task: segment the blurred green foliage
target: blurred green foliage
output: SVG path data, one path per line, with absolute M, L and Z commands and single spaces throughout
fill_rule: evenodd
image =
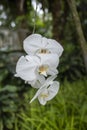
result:
M 19 113 L 21 109 L 24 109 L 25 107 L 25 100 L 24 95 L 28 90 L 29 92 L 29 85 L 27 86 L 19 79 L 16 80 L 14 76 L 12 75 L 14 74 L 8 73 L 10 72 L 5 69 L 1 69 L 3 70 L 0 70 L 1 75 L 0 76 L 0 118 L 1 116 L 0 121 L 0 130 L 6 130 L 4 129 L 8 130 L 7 129 L 11 130 L 9 129 L 13 130 L 14 124 L 15 121 L 17 117 L 16 118 L 16 113 Z
M 31 96 L 36 92 L 32 90 L 30 91 L 29 91 L 24 95 L 25 99 L 26 108 L 25 109 L 21 109 L 17 114 L 16 112 L 16 118 L 14 121 L 14 127 L 12 130 L 50 130 L 86 130 L 87 128 L 87 102 L 87 98 L 86 93 L 87 95 L 87 90 L 86 85 L 87 87 L 87 83 L 86 79 L 82 80 L 84 81 L 80 80 L 73 83 L 72 84 L 66 81 L 62 84 L 58 94 L 53 100 L 48 102 L 46 106 L 41 106 L 36 99 L 32 104 L 29 104 L 29 100 L 33 97 Z
M 87 87 L 87 82 L 86 78 L 84 78 L 80 80 L 72 82 L 65 80 L 62 82 L 61 83 L 60 89 L 58 94 L 53 100 L 48 102 L 46 106 L 41 106 L 36 99 L 32 104 L 29 104 L 29 102 L 32 97 L 35 93 L 35 90 L 30 87 L 29 85 L 24 83 L 24 81 L 23 81 L 18 78 L 16 79 L 7 69 L 4 69 L 0 70 L 0 117 L 0 130 L 35 130 L 51 130 L 49 129 L 56 130 L 61 129 L 65 130 L 69 129 L 76 130 L 86 130 L 87 128 L 87 108 L 86 101 L 87 103 L 87 90 L 86 85 Z

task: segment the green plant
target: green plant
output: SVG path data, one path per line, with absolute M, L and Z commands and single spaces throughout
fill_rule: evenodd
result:
M 87 95 L 87 90 L 86 85 L 87 87 L 87 82 L 85 78 L 83 81 L 80 80 L 77 82 L 72 83 L 72 84 L 66 81 L 62 84 L 60 88 L 59 93 L 56 97 L 56 98 L 49 102 L 48 102 L 46 106 L 41 106 L 37 101 L 37 100 L 30 104 L 27 101 L 26 104 L 26 109 L 24 112 L 23 110 L 19 113 L 17 115 L 17 119 L 15 123 L 15 129 L 13 130 L 20 130 L 18 129 L 25 130 L 86 130 L 87 128 L 87 102 L 87 98 L 86 93 Z M 30 99 L 35 92 L 33 91 L 31 92 L 29 92 L 28 95 L 25 95 L 26 101 Z
M 12 75 L 14 74 L 8 73 L 10 72 L 6 69 L 1 69 L 0 72 L 1 76 L 0 74 L 0 130 L 13 130 L 14 126 L 14 123 L 17 117 L 16 116 L 16 112 L 17 114 L 20 110 L 25 108 L 25 103 L 24 103 L 25 101 L 24 96 L 23 96 L 25 92 L 30 88 L 25 86 L 27 85 L 24 85 L 24 84 L 21 80 L 17 79 Z

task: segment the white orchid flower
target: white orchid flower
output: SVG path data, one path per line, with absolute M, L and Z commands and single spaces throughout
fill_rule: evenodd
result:
M 26 53 L 30 55 L 34 55 L 38 53 L 41 54 L 45 54 L 54 53 L 58 54 L 59 58 L 61 56 L 63 51 L 63 47 L 55 40 L 51 39 L 46 39 L 48 38 L 43 37 L 39 34 L 33 34 L 29 36 L 24 40 L 24 49 Z
M 38 99 L 40 103 L 40 104 L 45 105 L 47 101 L 48 101 L 55 97 L 58 92 L 59 88 L 59 82 L 55 81 L 52 80 L 56 77 L 54 75 L 52 78 L 52 75 L 50 79 L 49 77 L 42 86 L 43 87 L 40 87 L 38 91 L 37 91 L 35 95 L 30 102 L 30 103 L 36 99 L 37 97 Z
M 16 76 L 21 78 L 26 81 L 32 85 L 32 82 L 34 85 L 37 80 L 41 81 L 42 80 L 42 76 L 53 75 L 57 74 L 58 72 L 56 68 L 57 68 L 59 62 L 59 58 L 58 58 L 57 54 L 45 54 L 47 55 L 39 54 L 41 55 L 34 56 L 30 56 L 28 55 L 24 57 L 25 56 L 20 57 L 20 58 L 17 63 L 16 68 Z

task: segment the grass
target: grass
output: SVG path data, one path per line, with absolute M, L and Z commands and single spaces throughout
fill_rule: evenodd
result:
M 27 102 L 31 99 L 35 92 L 31 89 L 27 95 L 25 95 L 26 103 L 26 110 L 21 110 L 17 115 L 17 120 L 15 121 L 15 125 L 14 129 L 17 130 L 87 130 L 87 93 L 87 81 L 85 80 L 81 81 L 80 79 L 78 82 L 70 83 L 66 81 L 60 86 L 60 88 L 59 92 L 55 98 L 47 103 L 45 106 L 41 106 L 36 99 L 32 104 L 30 104 Z

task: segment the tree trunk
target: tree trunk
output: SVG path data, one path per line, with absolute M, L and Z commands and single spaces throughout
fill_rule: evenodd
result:
M 79 43 L 81 47 L 84 60 L 84 61 L 86 72 L 87 74 L 87 46 L 86 39 L 85 39 L 81 25 L 80 19 L 77 11 L 76 6 L 75 0 L 67 0 L 68 3 L 72 13 L 74 22 L 75 22 L 76 29 L 78 37 Z
M 64 31 L 65 25 L 67 21 L 67 17 L 68 13 L 69 13 L 67 9 L 68 5 L 66 1 L 64 0 L 60 1 L 62 0 L 53 0 L 55 1 L 51 0 L 48 0 L 49 10 L 50 13 L 51 11 L 53 20 L 52 23 L 53 30 L 52 28 L 53 38 L 57 40 L 57 41 L 61 41 L 64 37 Z
M 60 39 L 60 34 L 59 36 L 60 32 L 59 29 L 60 31 L 59 27 L 60 23 L 60 19 L 61 13 L 60 14 L 61 8 L 61 0 L 53 0 L 55 1 L 51 0 L 48 0 L 49 6 L 49 10 L 52 14 L 53 20 L 53 31 L 52 29 L 53 34 L 53 38 L 57 40 L 58 42 Z

